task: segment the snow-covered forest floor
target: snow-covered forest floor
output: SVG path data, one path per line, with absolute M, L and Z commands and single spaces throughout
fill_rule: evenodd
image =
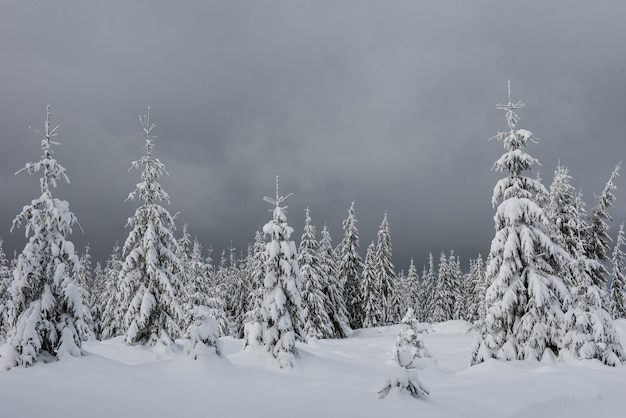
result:
M 70 357 L 25 369 L 19 368 L 0 372 L 0 416 L 4 418 L 37 417 L 192 417 L 396 417 L 404 416 L 441 417 L 601 417 L 605 418 L 622 417 L 626 408 L 626 366 L 606 367 L 596 360 L 565 363 L 557 361 L 489 361 L 469 368 L 470 350 L 476 335 L 464 321 L 451 321 L 434 325 L 430 333 L 424 335 L 424 342 L 436 359 L 419 372 L 420 380 L 431 392 L 429 399 L 415 399 L 394 389 L 385 399 L 379 399 L 377 393 L 394 368 L 390 352 L 400 328 L 395 326 L 359 330 L 354 337 L 342 340 L 320 340 L 298 345 L 300 356 L 294 369 L 280 370 L 273 359 L 253 350 L 241 351 L 242 340 L 221 338 L 223 357 L 192 361 L 182 352 L 159 352 L 140 346 L 127 346 L 121 337 L 102 342 L 96 341 L 84 343 L 85 356 L 81 358 Z M 622 344 L 626 346 L 626 319 L 615 322 Z

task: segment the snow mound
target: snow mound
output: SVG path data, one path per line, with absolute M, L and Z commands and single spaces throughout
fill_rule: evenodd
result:
M 442 334 L 464 334 L 469 332 L 472 328 L 472 324 L 466 321 L 462 320 L 453 320 L 437 323 L 432 325 L 432 329 L 435 333 Z

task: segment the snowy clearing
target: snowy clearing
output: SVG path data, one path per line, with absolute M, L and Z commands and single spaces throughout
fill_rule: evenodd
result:
M 379 399 L 377 393 L 394 367 L 389 360 L 400 325 L 360 330 L 355 337 L 342 340 L 318 340 L 298 345 L 300 356 L 292 370 L 279 370 L 274 359 L 255 351 L 241 351 L 242 339 L 221 338 L 223 357 L 192 361 L 181 352 L 159 352 L 139 346 L 126 346 L 121 337 L 102 342 L 95 341 L 84 343 L 85 356 L 81 358 L 66 358 L 58 362 L 0 372 L 0 417 L 11 418 L 43 416 L 52 417 L 207 417 L 394 417 L 403 416 L 442 417 L 580 417 L 601 416 L 605 418 L 621 417 L 626 406 L 626 366 L 608 367 L 595 360 L 566 363 L 554 361 L 534 362 L 530 361 L 518 362 L 489 361 L 469 368 L 470 352 L 475 333 L 465 333 L 469 327 L 463 320 L 432 325 L 432 331 L 424 335 L 424 341 L 437 363 L 425 363 L 425 368 L 419 371 L 419 379 L 432 393 L 428 399 L 415 399 L 394 389 L 385 399 Z M 626 319 L 615 322 L 622 344 L 626 345 Z

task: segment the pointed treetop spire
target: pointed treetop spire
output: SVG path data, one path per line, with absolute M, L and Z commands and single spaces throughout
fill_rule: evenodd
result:
M 519 117 L 517 115 L 513 110 L 522 108 L 526 105 L 520 101 L 513 103 L 511 97 L 511 84 L 509 79 L 508 84 L 508 104 L 496 104 L 497 109 L 506 111 L 506 117 L 508 125 L 511 130 L 514 130 L 517 122 L 519 121 Z
M 50 147 L 52 145 L 61 145 L 57 142 L 51 141 L 52 138 L 58 135 L 57 130 L 60 126 L 58 125 L 52 129 L 50 129 L 50 105 L 47 105 L 47 114 L 45 124 L 44 132 L 32 127 L 28 128 L 42 137 L 44 138 L 41 141 L 42 148 L 44 152 L 44 159 L 51 159 L 54 154 Z
M 277 210 L 282 210 L 287 209 L 287 206 L 281 207 L 280 208 L 280 204 L 288 198 L 294 194 L 292 192 L 286 196 L 280 196 L 279 187 L 279 175 L 276 176 L 276 197 L 274 198 L 264 196 L 263 200 L 275 206 L 276 208 L 269 210 L 274 212 L 276 216 Z
M 153 140 L 158 137 L 151 135 L 151 131 L 157 126 L 150 121 L 150 111 L 152 107 L 148 106 L 147 114 L 142 116 L 142 115 L 139 116 L 143 131 L 146 142 L 145 148 L 148 156 L 149 158 L 154 147 Z

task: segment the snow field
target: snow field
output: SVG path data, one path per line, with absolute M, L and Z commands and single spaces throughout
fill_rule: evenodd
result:
M 471 344 L 477 336 L 463 320 L 432 325 L 432 331 L 424 335 L 425 344 L 435 357 L 435 362 L 424 362 L 425 367 L 418 371 L 420 381 L 431 391 L 428 399 L 415 399 L 394 389 L 385 399 L 378 399 L 377 393 L 392 370 L 391 353 L 400 325 L 359 330 L 354 337 L 341 340 L 316 340 L 297 345 L 300 355 L 293 370 L 280 369 L 272 356 L 257 349 L 241 351 L 242 339 L 221 338 L 223 356 L 193 361 L 183 354 L 182 344 L 178 352 L 126 345 L 121 337 L 101 342 L 91 341 L 84 344 L 85 357 L 79 358 L 67 357 L 60 361 L 0 372 L 0 417 L 7 418 L 44 416 L 51 417 L 220 417 L 388 417 L 413 416 L 450 418 L 455 417 L 534 417 L 569 418 L 597 416 L 619 418 L 626 409 L 626 370 L 624 366 L 608 367 L 595 360 L 563 363 L 558 361 L 489 361 L 469 368 Z M 626 342 L 626 320 L 618 320 L 615 326 L 622 340 Z

